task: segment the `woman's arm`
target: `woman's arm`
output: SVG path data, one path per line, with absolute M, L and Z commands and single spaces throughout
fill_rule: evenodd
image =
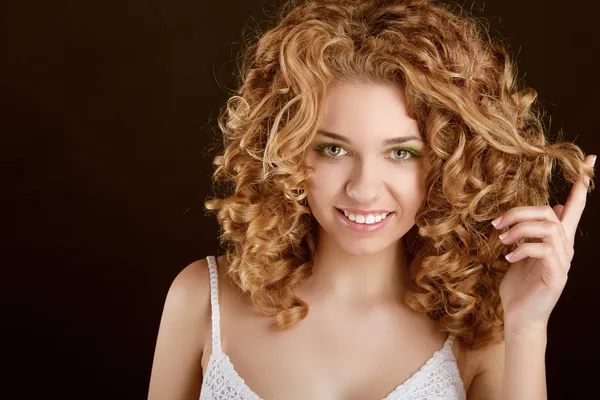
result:
M 474 378 L 474 387 L 470 390 L 472 399 L 531 400 L 547 400 L 545 368 L 545 357 L 548 320 L 566 284 L 574 253 L 574 243 L 577 227 L 586 204 L 590 178 L 587 174 L 579 177 L 573 185 L 565 205 L 513 207 L 491 223 L 498 230 L 509 228 L 498 237 L 505 245 L 512 245 L 525 238 L 534 240 L 521 242 L 514 251 L 504 256 L 510 265 L 501 282 L 499 291 L 504 311 L 505 327 L 505 350 L 503 355 L 499 349 L 484 358 L 482 372 Z M 585 163 L 590 168 L 595 165 L 596 155 L 586 156 Z M 496 391 L 499 381 L 501 385 L 500 391 Z
M 210 297 L 209 274 L 206 260 L 202 260 L 192 263 L 180 272 L 173 282 L 167 294 L 157 339 L 150 381 L 148 400 L 198 400 L 202 381 L 202 374 L 201 361 L 205 340 L 210 338 Z
M 475 351 L 473 356 L 478 366 L 477 371 L 471 383 L 467 396 L 467 400 L 498 400 L 502 399 L 501 395 L 503 375 L 505 362 L 505 342 L 503 342 L 485 347 L 484 349 Z
M 530 400 L 547 399 L 545 367 L 546 331 L 516 335 L 507 335 L 504 341 L 480 351 L 478 355 L 480 365 L 469 389 L 468 400 L 516 400 L 525 399 Z
M 501 399 L 509 399 L 518 400 L 522 399 L 533 400 L 547 400 L 547 395 L 546 384 L 545 355 L 547 340 L 547 336 L 546 329 L 541 329 L 537 332 L 528 332 L 518 335 L 507 335 L 506 340 L 506 350 L 504 371 L 502 385 L 502 394 Z

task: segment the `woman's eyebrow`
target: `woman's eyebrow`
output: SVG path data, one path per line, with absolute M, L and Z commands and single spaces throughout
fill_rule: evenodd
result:
M 423 142 L 421 138 L 417 136 L 414 136 L 410 135 L 412 136 L 407 136 L 399 137 L 388 139 L 383 141 L 383 145 L 386 146 L 398 144 L 414 140 L 415 141 Z
M 382 144 L 386 146 L 399 144 L 413 140 L 422 142 L 421 138 L 417 136 L 412 135 L 410 136 L 405 136 L 388 139 L 384 140 Z M 341 135 L 320 129 L 316 133 L 321 135 L 344 143 L 351 144 L 351 141 L 347 138 Z

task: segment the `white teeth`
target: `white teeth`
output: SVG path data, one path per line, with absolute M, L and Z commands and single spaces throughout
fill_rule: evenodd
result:
M 343 210 L 344 215 L 350 220 L 362 224 L 371 224 L 379 222 L 387 217 L 389 213 L 363 215 L 359 214 L 354 214 Z

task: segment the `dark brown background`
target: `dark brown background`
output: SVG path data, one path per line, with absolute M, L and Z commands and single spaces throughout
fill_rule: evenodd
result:
M 190 262 L 215 252 L 217 227 L 214 218 L 204 216 L 202 205 L 210 183 L 211 161 L 209 146 L 215 143 L 215 117 L 234 87 L 234 74 L 244 26 L 261 24 L 279 1 L 100 0 L 3 0 L 0 4 L 0 112 L 3 230 L 6 235 L 2 243 L 2 383 L 1 398 L 81 398 L 142 399 L 146 396 L 156 336 L 165 295 L 174 276 Z M 561 0 L 498 0 L 461 3 L 477 15 L 488 17 L 494 36 L 502 35 L 519 59 L 521 76 L 538 91 L 551 119 L 550 133 L 555 137 L 559 130 L 589 153 L 599 153 L 598 113 L 600 82 L 596 60 L 600 50 L 597 15 L 590 0 L 569 7 Z M 582 219 L 569 283 L 551 319 L 547 356 L 549 399 L 579 399 L 596 394 L 600 354 L 596 320 L 600 277 L 598 259 L 600 194 L 593 193 Z M 556 198 L 564 203 L 567 188 L 558 181 Z

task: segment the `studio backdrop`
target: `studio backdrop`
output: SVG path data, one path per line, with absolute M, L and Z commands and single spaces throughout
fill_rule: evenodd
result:
M 206 214 L 203 204 L 211 189 L 212 159 L 222 148 L 215 117 L 237 86 L 240 53 L 246 40 L 266 28 L 281 2 L 276 0 L 172 1 L 109 0 L 5 0 L 0 3 L 0 115 L 3 229 L 2 286 L 2 399 L 145 399 L 163 303 L 173 278 L 187 265 L 218 250 L 218 226 L 215 218 Z M 559 0 L 460 1 L 465 10 L 488 21 L 491 36 L 504 39 L 517 63 L 520 81 L 538 92 L 549 136 L 574 141 L 588 154 L 600 153 L 598 114 L 600 33 L 593 1 L 570 3 Z M 599 292 L 600 194 L 592 192 L 580 223 L 568 283 L 550 321 L 546 362 L 549 399 L 583 399 L 597 396 L 595 383 L 600 375 L 599 335 L 596 325 Z M 569 189 L 557 171 L 553 184 L 553 203 L 564 203 Z

